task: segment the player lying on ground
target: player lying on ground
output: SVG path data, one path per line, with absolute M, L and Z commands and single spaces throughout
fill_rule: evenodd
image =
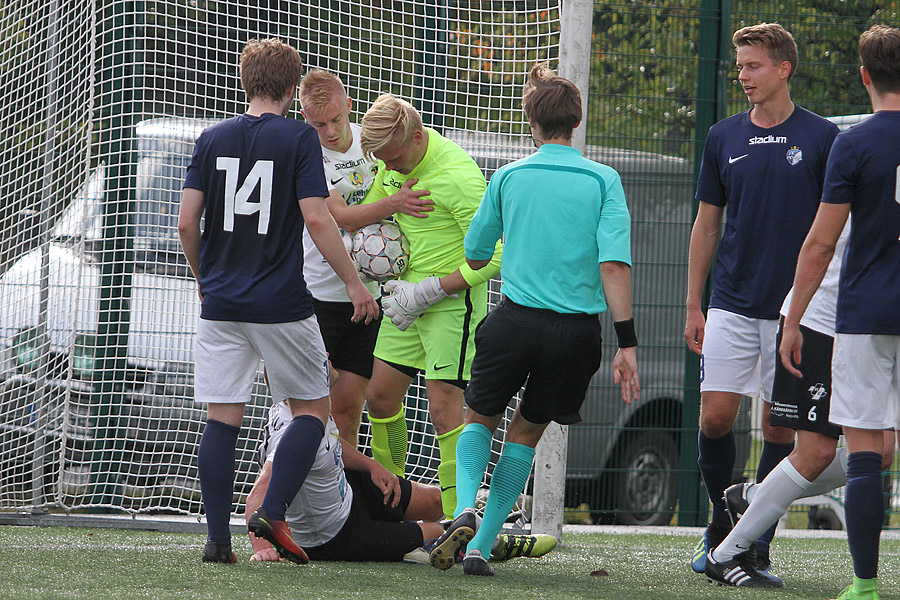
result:
M 303 485 L 287 509 L 286 518 L 295 542 L 306 551 L 312 561 L 400 561 L 427 562 L 428 554 L 420 549 L 443 533 L 444 527 L 436 521 L 443 516 L 440 487 L 409 481 L 394 475 L 377 462 L 365 456 L 339 437 L 334 421 L 330 419 L 313 466 Z M 271 471 L 271 462 L 283 432 L 292 417 L 285 404 L 280 403 L 271 407 L 264 441 L 260 448 L 262 469 L 247 500 L 247 514 L 251 514 L 265 494 Z M 539 557 L 556 547 L 556 539 L 552 536 L 501 535 L 496 538 L 492 550 L 492 560 L 504 560 L 520 556 Z M 251 561 L 277 561 L 282 560 L 268 542 L 251 534 L 251 542 L 254 552 Z

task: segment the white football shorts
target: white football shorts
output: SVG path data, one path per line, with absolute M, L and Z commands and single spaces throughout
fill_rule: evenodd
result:
M 261 358 L 265 364 L 270 392 L 276 403 L 286 399 L 313 400 L 329 395 L 327 357 L 315 315 L 300 321 L 272 324 L 266 324 L 199 319 L 195 352 L 195 400 L 199 402 L 234 403 L 250 401 L 252 388 Z
M 752 397 L 759 397 L 770 403 L 774 378 L 775 362 L 777 358 L 776 339 L 778 320 L 751 318 L 720 309 L 709 309 L 705 327 L 701 359 L 700 392 L 729 392 Z
M 900 335 L 870 335 L 837 333 L 835 337 L 832 365 L 832 396 L 829 420 L 836 424 L 861 429 L 885 429 L 900 426 L 897 416 L 900 412 Z

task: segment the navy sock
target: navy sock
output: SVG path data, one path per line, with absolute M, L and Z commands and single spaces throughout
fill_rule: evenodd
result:
M 294 418 L 286 429 L 277 447 L 273 461 L 271 479 L 262 506 L 273 520 L 283 520 L 287 506 L 291 503 L 305 480 L 315 460 L 319 446 L 324 434 L 324 425 L 318 418 L 310 415 L 302 415 Z
M 206 423 L 199 445 L 198 456 L 198 474 L 201 490 L 202 500 L 206 515 L 208 534 L 208 540 L 226 544 L 232 540 L 229 526 L 232 509 L 235 468 L 235 450 L 240 428 L 228 425 L 222 422 L 209 419 Z
M 698 443 L 699 453 L 698 464 L 713 507 L 711 522 L 716 526 L 721 526 L 731 529 L 730 521 L 725 510 L 725 504 L 723 498 L 724 490 L 732 484 L 732 472 L 736 458 L 736 446 L 734 434 L 730 432 L 722 437 L 713 439 L 708 437 L 701 431 L 698 437 Z
M 858 452 L 849 454 L 847 470 L 847 482 L 845 498 L 845 515 L 849 547 L 856 576 L 861 579 L 871 579 L 877 576 L 879 553 L 879 542 L 884 516 L 884 494 L 882 486 L 881 466 L 882 454 L 875 452 Z
M 756 482 L 761 483 L 770 472 L 785 458 L 790 454 L 794 447 L 793 442 L 785 444 L 764 441 L 758 465 L 756 477 Z M 758 551 L 768 552 L 770 543 L 774 536 L 777 524 L 777 522 L 764 532 L 756 542 Z

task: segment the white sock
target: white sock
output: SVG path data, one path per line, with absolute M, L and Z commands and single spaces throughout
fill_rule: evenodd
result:
M 819 476 L 812 483 L 803 497 L 808 497 L 815 496 L 829 492 L 839 487 L 846 485 L 847 481 L 847 448 L 838 448 L 834 459 Z
M 798 498 L 804 497 L 811 484 L 799 474 L 786 457 L 769 473 L 763 482 L 755 486 L 750 505 L 735 527 L 722 543 L 713 550 L 712 555 L 716 562 L 726 561 L 749 549 L 751 544 L 786 512 L 791 503 Z

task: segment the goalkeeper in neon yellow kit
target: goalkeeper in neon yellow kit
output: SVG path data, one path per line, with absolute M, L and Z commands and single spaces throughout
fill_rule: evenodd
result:
M 476 272 L 466 265 L 463 240 L 487 186 L 483 174 L 464 150 L 432 129 L 424 127 L 416 109 L 408 103 L 389 95 L 380 96 L 363 117 L 360 141 L 363 152 L 378 159 L 379 171 L 364 202 L 374 202 L 397 191 L 410 180 L 414 189 L 429 190 L 434 207 L 426 219 L 415 219 L 399 213 L 395 218 L 410 242 L 410 264 L 402 279 L 385 283 L 384 315 L 374 353 L 375 363 L 365 399 L 372 428 L 373 457 L 398 476 L 404 474 L 409 439 L 402 398 L 419 371 L 424 371 L 431 419 L 437 436 L 441 459 L 438 471 L 444 514 L 451 518 L 456 505 L 456 442 L 463 425 L 463 392 L 470 377 L 471 362 L 474 355 L 474 329 L 487 313 L 487 281 L 499 273 L 500 243 L 489 266 Z

